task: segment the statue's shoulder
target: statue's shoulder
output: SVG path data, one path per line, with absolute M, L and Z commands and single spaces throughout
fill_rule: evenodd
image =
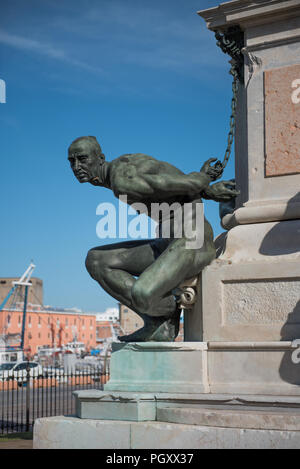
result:
M 177 174 L 184 174 L 178 169 L 169 163 L 159 160 L 153 157 L 146 154 L 140 153 L 135 153 L 133 154 L 125 154 L 120 156 L 112 161 L 112 168 L 111 173 L 115 176 L 119 176 L 123 174 L 128 174 L 128 170 L 132 175 L 135 174 L 141 175 L 144 174 L 156 174 L 160 173 Z
M 117 165 L 126 163 L 133 164 L 137 164 L 149 161 L 154 161 L 152 162 L 158 161 L 157 159 L 151 156 L 141 153 L 134 153 L 130 154 L 124 154 L 116 158 L 111 162 L 115 165 Z
M 111 165 L 112 173 L 117 174 L 123 173 L 125 171 L 127 172 L 130 167 L 132 171 L 137 171 L 138 173 L 145 172 L 153 170 L 158 169 L 161 162 L 158 160 L 148 155 L 141 153 L 135 153 L 131 154 L 125 154 L 118 157 L 111 161 Z

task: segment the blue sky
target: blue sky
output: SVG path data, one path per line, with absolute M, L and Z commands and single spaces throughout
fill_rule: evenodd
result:
M 1 167 L 1 211 L 0 276 L 20 276 L 32 258 L 37 266 L 34 274 L 44 279 L 44 298 L 46 304 L 65 307 L 75 306 L 87 311 L 102 311 L 117 304 L 89 276 L 84 267 L 85 254 L 92 247 L 105 243 L 96 236 L 96 208 L 100 202 L 116 202 L 109 190 L 76 182 L 67 162 L 67 148 L 74 138 L 84 135 L 96 135 L 108 160 L 125 153 L 141 152 L 172 163 L 185 172 L 197 171 L 208 157 L 224 158 L 229 121 L 231 90 L 228 59 L 216 46 L 214 35 L 206 29 L 205 21 L 195 12 L 217 5 L 216 0 L 59 0 L 2 0 L 0 24 L 0 78 L 5 80 L 7 88 L 7 103 L 0 105 Z M 205 202 L 205 212 L 217 236 L 221 231 L 217 202 Z M 234 177 L 233 157 L 224 174 L 225 180 Z

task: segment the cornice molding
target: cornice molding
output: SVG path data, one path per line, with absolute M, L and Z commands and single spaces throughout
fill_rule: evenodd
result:
M 300 0 L 234 0 L 220 4 L 216 7 L 196 12 L 206 21 L 208 29 L 215 30 L 220 30 L 228 28 L 228 26 L 238 25 L 242 28 L 258 25 L 266 24 L 272 22 L 300 16 Z

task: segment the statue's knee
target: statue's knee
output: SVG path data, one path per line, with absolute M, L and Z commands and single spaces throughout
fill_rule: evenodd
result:
M 134 305 L 139 312 L 147 312 L 149 309 L 151 305 L 151 297 L 147 292 L 143 285 L 137 280 L 134 285 L 133 284 L 131 295 L 132 293 L 132 300 Z
M 98 252 L 92 249 L 88 252 L 85 262 L 86 268 L 87 270 L 92 277 L 95 278 L 101 269 L 101 265 L 102 265 L 100 257 Z

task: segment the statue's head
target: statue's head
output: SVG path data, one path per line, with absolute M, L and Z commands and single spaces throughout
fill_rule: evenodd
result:
M 105 157 L 96 138 L 92 136 L 83 136 L 85 137 L 80 137 L 74 140 L 69 147 L 68 152 L 68 159 L 74 174 L 80 183 L 89 182 L 93 184 L 97 184 L 101 183 L 100 174 L 101 176 L 101 167 L 105 161 Z

